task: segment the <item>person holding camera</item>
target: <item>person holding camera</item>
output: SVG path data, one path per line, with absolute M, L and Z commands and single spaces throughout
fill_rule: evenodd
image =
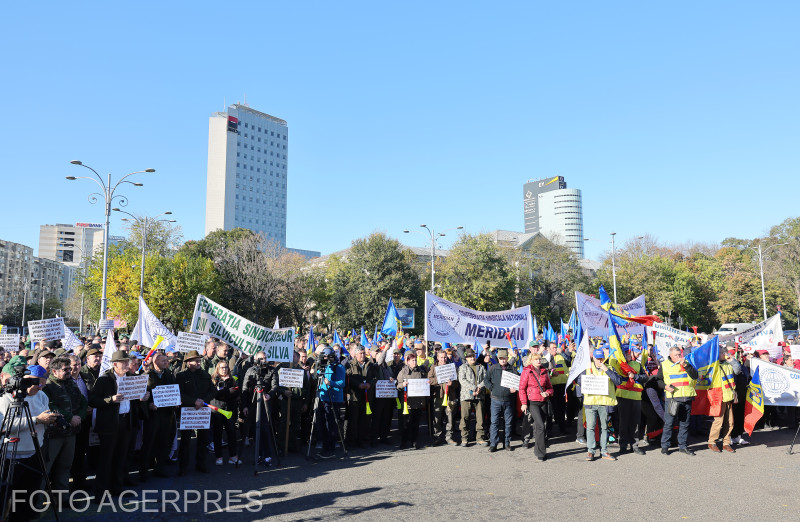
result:
M 6 427 L 5 437 L 19 439 L 16 445 L 16 464 L 11 489 L 25 492 L 24 501 L 13 504 L 8 521 L 23 521 L 34 520 L 37 516 L 29 496 L 32 492 L 40 489 L 45 471 L 41 467 L 25 416 L 18 413 L 13 422 Z M 56 422 L 58 414 L 49 410 L 49 399 L 44 393 L 40 393 L 40 378 L 38 374 L 23 375 L 25 368 L 24 356 L 15 362 L 16 357 L 10 360 L 3 369 L 4 376 L 11 375 L 10 381 L 18 380 L 19 393 L 25 393 L 24 400 L 28 405 L 34 424 L 38 444 L 42 448 L 45 429 Z M 12 393 L 5 393 L 0 396 L 0 424 L 2 424 L 13 402 Z M 47 375 L 41 368 L 41 375 Z M 13 451 L 10 444 L 9 455 Z
M 346 376 L 346 370 L 338 361 L 338 357 L 332 348 L 324 345 L 324 347 L 316 363 L 318 373 L 321 381 L 318 389 L 319 397 L 319 408 L 317 416 L 320 420 L 318 437 L 322 442 L 322 451 L 320 458 L 330 458 L 334 456 L 335 445 L 339 436 L 338 411 L 344 401 L 344 391 Z
M 121 494 L 123 486 L 135 486 L 134 482 L 127 478 L 126 471 L 128 450 L 132 433 L 139 422 L 139 400 L 130 398 L 118 393 L 118 384 L 123 377 L 134 374 L 128 372 L 129 360 L 125 352 L 117 351 L 111 357 L 112 368 L 101 375 L 89 393 L 88 405 L 96 410 L 95 430 L 100 440 L 98 464 L 95 482 L 95 502 L 100 502 L 104 494 L 108 491 L 115 495 Z M 145 396 L 145 401 L 149 396 L 149 391 Z
M 47 429 L 47 452 L 46 467 L 54 490 L 68 490 L 70 470 L 73 462 L 76 444 L 76 434 L 80 431 L 82 420 L 86 413 L 88 403 L 87 399 L 83 396 L 72 378 L 72 360 L 68 357 L 57 357 L 50 363 L 50 376 L 43 390 L 49 401 L 49 409 L 60 415 L 55 425 Z
M 541 355 L 535 352 L 531 352 L 527 360 L 527 364 L 521 373 L 519 394 L 522 412 L 525 417 L 526 437 L 532 430 L 535 444 L 534 453 L 538 460 L 542 461 L 546 459 L 545 423 L 547 416 L 547 401 L 554 395 L 554 389 L 547 371 L 542 365 Z M 527 440 L 525 446 L 530 449 L 531 442 Z M 531 418 L 534 422 L 531 429 Z

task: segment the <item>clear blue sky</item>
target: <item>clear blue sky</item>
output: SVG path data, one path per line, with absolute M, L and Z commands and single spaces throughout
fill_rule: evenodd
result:
M 728 236 L 755 237 L 798 211 L 800 142 L 799 4 L 795 2 L 498 2 L 369 2 L 255 2 L 17 3 L 5 6 L 0 25 L 3 72 L 0 95 L 6 106 L 1 133 L 3 204 L 0 238 L 37 247 L 39 224 L 102 219 L 102 208 L 86 202 L 92 185 L 63 179 L 82 172 L 68 163 L 73 158 L 116 176 L 152 166 L 159 172 L 139 176 L 144 188 L 127 190 L 130 211 L 152 215 L 171 209 L 188 239 L 199 239 L 204 231 L 208 117 L 246 95 L 249 106 L 289 121 L 288 246 L 332 252 L 349 246 L 351 240 L 380 230 L 411 245 L 426 246 L 423 236 L 403 237 L 402 230 L 426 223 L 442 230 L 462 224 L 468 232 L 523 229 L 521 185 L 529 178 L 564 175 L 570 187 L 583 189 L 585 231 L 588 257 L 600 257 L 613 230 L 620 240 L 648 232 L 663 242 L 718 241 Z M 112 222 L 112 235 L 124 233 L 118 220 Z

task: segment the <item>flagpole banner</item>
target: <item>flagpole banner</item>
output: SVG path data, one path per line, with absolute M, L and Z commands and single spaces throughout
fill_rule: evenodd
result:
M 568 379 L 565 390 L 569 388 L 570 384 L 582 373 L 589 367 L 591 347 L 588 335 L 582 337 L 582 339 L 576 351 L 576 353 L 569 370 Z
M 532 318 L 529 306 L 502 311 L 485 312 L 469 309 L 446 300 L 426 291 L 425 296 L 425 339 L 429 341 L 448 342 L 454 344 L 463 343 L 470 344 L 476 339 L 483 344 L 487 341 L 494 341 L 506 339 L 506 334 L 519 345 L 526 346 L 532 338 Z
M 764 397 L 764 404 L 770 406 L 785 406 L 796 407 L 800 406 L 800 370 L 798 370 L 775 364 L 755 358 L 750 360 L 751 368 L 751 374 L 755 374 L 756 369 L 759 369 L 760 379 Z
M 250 355 L 264 350 L 268 361 L 289 362 L 293 361 L 291 355 L 294 349 L 295 332 L 294 327 L 275 329 L 269 329 L 252 322 L 236 314 L 200 294 L 197 298 L 191 325 L 191 332 L 196 333 L 207 334 L 223 341 Z
M 735 340 L 741 344 L 744 350 L 748 353 L 762 349 L 767 350 L 772 358 L 778 358 L 782 353 L 782 349 L 776 344 L 783 341 L 783 332 L 780 319 L 780 314 L 776 314 L 770 318 L 747 329 L 740 333 L 723 336 L 720 337 L 720 342 Z
M 655 346 L 660 357 L 664 359 L 668 358 L 670 349 L 675 346 L 682 348 L 691 342 L 694 338 L 693 334 L 670 327 L 663 323 L 654 323 L 650 327 L 651 331 L 655 333 Z
M 64 333 L 65 337 L 61 339 L 62 343 L 62 347 L 67 351 L 73 351 L 77 354 L 84 345 L 71 329 L 64 327 Z
M 581 292 L 576 292 L 576 305 L 583 332 L 591 336 L 606 336 L 608 332 L 608 313 L 600 305 L 600 300 Z M 639 316 L 646 315 L 645 300 L 645 296 L 642 295 L 627 303 L 616 305 L 617 309 L 628 312 L 632 316 Z M 644 333 L 644 325 L 631 321 L 620 327 L 628 334 L 639 335 Z
M 160 321 L 152 312 L 146 304 L 143 298 L 140 295 L 139 300 L 138 320 L 131 335 L 131 339 L 136 339 L 141 346 L 152 347 L 155 343 L 158 336 L 162 336 L 167 343 L 165 346 L 175 346 L 177 342 L 177 337 L 165 326 Z

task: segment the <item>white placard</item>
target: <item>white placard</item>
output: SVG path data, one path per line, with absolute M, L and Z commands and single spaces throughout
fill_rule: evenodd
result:
M 794 345 L 790 345 L 791 356 L 793 360 L 800 360 L 800 346 Z
M 123 395 L 128 399 L 134 400 L 139 399 L 144 395 L 147 390 L 148 378 L 148 374 L 136 376 L 124 376 L 120 378 L 118 386 L 117 393 Z
M 199 334 L 184 332 L 178 332 L 177 343 L 176 349 L 180 352 L 187 352 L 195 350 L 200 354 L 202 354 L 204 349 L 204 336 Z
M 396 387 L 396 383 L 388 380 L 378 380 L 375 384 L 376 398 L 398 398 L 398 391 Z
M 0 348 L 7 351 L 19 350 L 20 334 L 0 334 Z
M 297 369 L 279 368 L 279 386 L 289 388 L 303 388 L 305 370 Z
M 426 397 L 430 396 L 430 384 L 428 379 L 407 379 L 408 397 Z
M 581 375 L 581 391 L 583 395 L 609 395 L 609 385 L 610 381 L 607 375 Z
M 520 380 L 520 376 L 503 370 L 501 378 L 501 386 L 511 389 L 519 389 Z
M 164 385 L 153 388 L 152 393 L 154 405 L 159 408 L 163 407 L 180 406 L 181 401 L 179 385 L 176 384 L 172 385 Z
M 434 367 L 438 383 L 442 384 L 451 381 L 457 381 L 457 374 L 454 362 L 449 364 L 441 365 Z
M 114 323 L 114 319 L 103 319 L 98 322 L 98 330 L 109 330 L 114 329 L 115 325 Z
M 211 411 L 209 408 L 205 407 L 198 409 L 191 407 L 185 407 L 181 409 L 180 423 L 179 430 L 202 429 L 208 429 L 210 426 Z
M 29 339 L 34 341 L 47 340 L 59 340 L 64 338 L 64 325 L 63 318 L 59 317 L 60 318 L 54 318 L 35 321 L 28 321 L 29 335 Z

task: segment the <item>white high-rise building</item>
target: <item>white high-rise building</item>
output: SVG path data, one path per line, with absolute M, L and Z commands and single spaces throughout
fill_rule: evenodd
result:
M 523 210 L 525 229 L 526 234 L 540 233 L 544 236 L 568 247 L 576 253 L 580 259 L 584 258 L 584 243 L 582 213 L 582 198 L 580 189 L 568 189 L 564 177 L 560 176 L 535 180 L 528 180 L 523 187 Z
M 252 109 L 246 105 L 234 104 L 225 112 L 214 113 L 209 119 L 209 134 L 205 234 L 220 229 L 226 230 L 241 227 L 263 234 L 266 239 L 275 241 L 286 247 L 288 127 L 286 121 Z
M 103 249 L 103 235 L 104 231 L 102 223 L 97 223 L 79 222 L 81 223 L 69 224 L 40 225 L 40 231 L 38 253 L 40 258 L 48 259 L 64 263 L 72 267 L 79 267 L 85 258 L 88 263 L 94 252 Z

